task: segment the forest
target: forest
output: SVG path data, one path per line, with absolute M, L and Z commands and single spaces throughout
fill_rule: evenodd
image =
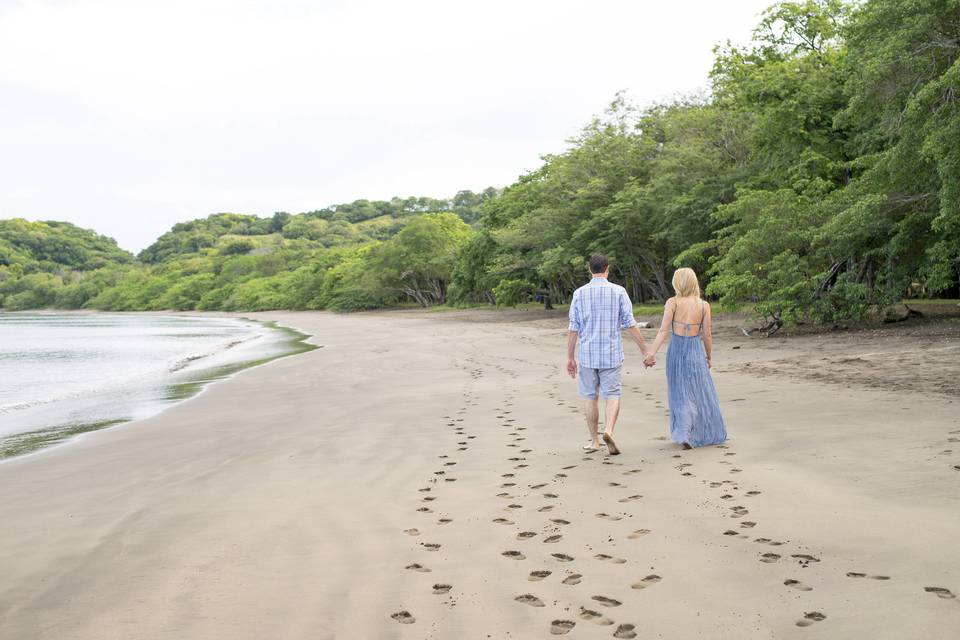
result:
M 744 308 L 780 322 L 857 320 L 870 317 L 906 297 L 959 297 L 960 279 L 960 0 L 810 0 L 774 4 L 763 14 L 748 45 L 718 44 L 707 91 L 640 106 L 617 94 L 604 112 L 580 129 L 561 154 L 543 156 L 542 165 L 503 188 L 461 192 L 449 199 L 413 198 L 355 202 L 294 215 L 280 212 L 270 217 L 224 213 L 177 225 L 135 257 L 110 239 L 63 222 L 0 221 L 0 306 L 6 309 L 209 310 L 322 309 L 349 311 L 414 303 L 422 306 L 484 304 L 511 306 L 537 299 L 563 303 L 586 278 L 585 261 L 592 251 L 610 255 L 613 279 L 625 286 L 635 302 L 659 302 L 672 295 L 669 283 L 674 268 L 690 265 L 701 275 L 707 297 L 729 308 Z

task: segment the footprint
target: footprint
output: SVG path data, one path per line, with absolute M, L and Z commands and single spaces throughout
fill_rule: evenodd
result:
M 808 586 L 801 582 L 797 580 L 793 579 L 788 579 L 784 581 L 784 585 L 801 591 L 812 591 L 813 588 Z
M 613 521 L 618 521 L 622 519 L 621 516 L 612 515 L 602 512 L 596 514 L 595 513 L 596 517 L 605 519 Z
M 546 505 L 541 507 L 536 511 L 541 512 L 548 512 L 553 510 L 555 506 L 551 505 Z
M 743 528 L 751 528 L 755 527 L 757 523 L 755 522 L 750 521 L 746 521 L 741 523 L 740 522 L 740 527 Z
M 575 622 L 568 620 L 555 620 L 551 622 L 550 632 L 554 635 L 564 635 L 570 632 L 575 626 Z
M 412 563 L 414 564 L 407 565 L 404 569 L 420 572 L 430 572 L 430 569 L 418 563 Z
M 877 575 L 868 575 L 863 573 L 853 572 L 847 572 L 846 575 L 847 577 L 856 578 L 863 578 L 877 580 L 888 580 L 891 578 L 889 576 Z
M 558 534 L 554 534 L 543 539 L 544 544 L 545 543 L 555 543 L 561 540 L 562 539 L 562 535 Z
M 434 543 L 421 543 L 421 545 L 425 547 L 427 550 L 432 551 L 438 551 L 441 546 L 440 544 Z
M 404 532 L 405 533 L 412 536 L 416 536 L 420 535 L 420 533 L 418 529 L 414 528 L 409 528 L 411 529 L 405 529 Z
M 453 520 L 449 518 L 441 518 L 439 519 L 438 520 L 438 524 L 443 525 L 451 523 Z
M 782 557 L 778 554 L 774 553 L 765 553 L 760 556 L 760 562 L 771 563 L 775 563 Z
M 637 500 L 642 498 L 643 496 L 639 494 L 635 494 L 618 500 L 619 503 L 624 503 Z
M 531 594 L 523 594 L 515 598 L 515 601 L 523 603 L 535 607 L 543 607 L 545 606 L 544 602 L 537 597 Z
M 560 553 L 553 553 L 552 556 L 559 561 L 564 562 L 569 562 L 574 560 L 573 557 L 566 554 Z
M 529 539 L 537 535 L 537 532 L 524 531 L 517 534 L 516 538 L 519 540 L 524 540 Z
M 566 577 L 562 582 L 562 584 L 569 585 L 576 585 L 580 583 L 582 579 L 582 574 L 578 574 L 574 573 Z
M 625 559 L 615 557 L 605 554 L 595 554 L 594 558 L 602 561 L 606 561 L 610 562 L 614 564 L 622 564 L 627 563 Z
M 932 593 L 943 599 L 952 599 L 956 598 L 955 594 L 954 594 L 948 589 L 940 587 L 924 587 L 924 592 Z
M 591 599 L 606 607 L 616 607 L 621 606 L 622 602 L 615 599 L 610 598 L 603 596 L 592 596 Z
M 440 583 L 433 585 L 433 594 L 441 595 L 448 593 L 452 589 L 452 585 Z
M 614 624 L 614 621 L 608 618 L 604 617 L 601 613 L 581 607 L 580 618 L 602 626 L 608 626 Z
M 502 555 L 511 559 L 520 560 L 525 559 L 525 555 L 519 551 L 513 550 L 509 550 L 501 553 Z
M 759 491 L 753 490 L 746 492 L 747 497 L 748 496 L 754 496 L 759 495 L 763 492 Z
M 544 493 L 542 497 L 550 499 L 555 499 L 559 497 L 557 494 L 549 493 Z
M 530 581 L 540 581 L 550 576 L 552 572 L 548 570 L 539 570 L 537 571 L 533 571 L 529 574 L 528 579 Z
M 512 525 L 515 523 L 505 518 L 497 518 L 492 521 L 494 523 L 508 525 Z
M 428 513 L 432 513 L 433 511 L 427 507 L 422 507 L 417 509 L 417 512 Z
M 519 509 L 523 508 L 522 505 L 514 503 L 507 505 L 507 508 L 515 509 Z
M 629 640 L 631 640 L 637 637 L 635 630 L 635 625 L 627 623 L 628 624 L 622 624 L 618 626 L 613 635 L 614 638 Z
M 628 535 L 628 539 L 637 539 L 645 536 L 652 531 L 648 529 L 639 529 Z
M 807 554 L 791 554 L 791 557 L 800 560 L 800 564 L 807 564 L 811 562 L 820 562 L 820 559 Z
M 572 524 L 568 521 L 563 519 L 551 519 L 550 521 L 556 524 L 561 525 L 567 525 Z
M 811 612 L 805 613 L 802 619 L 796 622 L 796 626 L 803 627 L 809 626 L 817 622 L 822 621 L 826 619 L 826 615 L 820 612 Z
M 538 483 L 540 484 L 533 485 L 529 485 L 529 488 L 534 490 L 542 488 L 548 485 L 546 484 L 548 483 Z
M 643 589 L 660 582 L 663 579 L 658 575 L 652 574 L 647 576 L 638 582 L 631 585 L 631 589 Z
M 411 624 L 415 622 L 415 618 L 407 611 L 404 610 L 391 614 L 391 618 L 402 624 Z

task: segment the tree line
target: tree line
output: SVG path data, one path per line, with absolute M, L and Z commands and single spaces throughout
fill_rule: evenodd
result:
M 571 139 L 565 152 L 543 157 L 543 164 L 502 190 L 465 191 L 448 200 L 414 198 L 358 202 L 296 215 L 279 213 L 269 218 L 224 213 L 176 226 L 135 259 L 93 233 L 82 244 L 59 223 L 24 232 L 25 221 L 0 221 L 0 302 L 6 309 L 47 306 L 113 309 L 367 309 L 412 301 L 421 305 L 481 303 L 511 305 L 537 298 L 563 303 L 583 281 L 586 257 L 597 250 L 611 256 L 612 275 L 638 301 L 660 301 L 673 294 L 668 283 L 675 267 L 691 266 L 702 275 L 707 295 L 731 307 L 747 306 L 782 321 L 860 319 L 908 295 L 960 296 L 960 0 L 865 0 L 809 0 L 773 4 L 762 16 L 749 44 L 716 46 L 709 91 L 640 108 L 621 95 Z M 55 238 L 58 246 L 23 240 L 23 234 Z

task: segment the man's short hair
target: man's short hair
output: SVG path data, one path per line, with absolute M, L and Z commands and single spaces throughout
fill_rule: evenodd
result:
M 602 254 L 597 253 L 590 255 L 589 262 L 589 267 L 592 274 L 599 274 L 605 272 L 609 266 L 609 262 L 606 256 Z

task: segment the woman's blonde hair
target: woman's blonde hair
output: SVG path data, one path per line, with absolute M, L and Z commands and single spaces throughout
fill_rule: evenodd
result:
M 701 293 L 696 273 L 690 268 L 685 267 L 676 270 L 672 279 L 672 285 L 678 297 L 699 297 Z

